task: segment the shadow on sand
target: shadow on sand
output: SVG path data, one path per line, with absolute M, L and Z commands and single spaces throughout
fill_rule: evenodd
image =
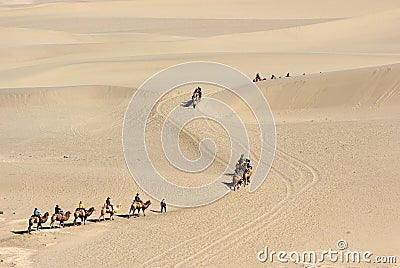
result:
M 28 230 L 23 230 L 19 231 L 10 231 L 13 233 L 19 235 L 28 234 Z M 36 228 L 31 231 L 31 232 L 35 232 L 36 230 Z
M 52 228 L 49 226 L 42 227 L 38 230 L 50 230 L 60 229 L 64 228 L 61 226 L 61 227 L 57 224 Z M 28 234 L 28 230 L 27 229 L 25 230 L 18 230 L 10 231 L 14 234 L 20 235 L 27 234 Z M 65 222 L 64 227 L 69 228 L 67 227 L 72 227 L 74 226 L 73 223 L 66 223 Z M 33 229 L 32 227 L 31 233 L 38 231 L 35 226 Z
M 180 104 L 180 106 L 187 108 L 192 107 L 193 107 L 193 100 L 191 99 L 186 101 L 185 101 Z
M 121 218 L 124 218 L 129 219 L 127 218 L 132 217 L 132 215 L 130 216 L 127 214 L 117 214 L 119 215 L 114 215 Z
M 154 213 L 156 213 L 160 214 L 162 212 L 158 210 L 151 209 L 150 211 Z
M 227 188 L 231 189 L 233 186 L 233 182 L 222 182 L 223 185 L 224 183 L 227 187 Z

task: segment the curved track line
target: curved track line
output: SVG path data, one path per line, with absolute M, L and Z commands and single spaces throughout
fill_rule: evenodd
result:
M 178 266 L 187 264 L 194 265 L 193 259 L 201 255 L 211 249 L 213 249 L 212 251 L 214 256 L 230 247 L 229 245 L 235 242 L 235 241 L 239 242 L 241 240 L 251 232 L 256 232 L 261 229 L 265 227 L 265 220 L 271 221 L 276 215 L 280 213 L 285 204 L 294 199 L 299 195 L 316 183 L 319 178 L 317 171 L 312 167 L 306 163 L 282 151 L 278 151 L 284 156 L 293 160 L 309 170 L 312 174 L 312 179 L 310 184 L 301 189 L 298 193 L 290 195 L 286 198 L 280 202 L 269 212 L 261 215 L 230 234 L 229 235 L 219 239 L 192 255 L 188 258 L 181 262 L 175 265 Z M 230 243 L 225 243 L 229 246 L 220 246 L 220 244 L 228 239 Z M 261 224 L 255 226 L 253 225 L 262 220 Z M 287 176 L 284 181 L 288 181 Z M 198 261 L 203 262 L 200 260 L 196 260 Z
M 241 217 L 230 218 L 232 219 L 224 226 L 230 226 L 223 228 L 218 228 L 202 234 L 185 241 L 183 241 L 174 247 L 153 258 L 142 264 L 144 266 L 157 260 L 163 261 L 165 256 L 174 252 L 180 252 L 180 255 L 183 257 L 182 250 L 176 250 L 179 248 L 189 248 L 191 241 L 197 241 L 202 238 L 207 237 L 213 237 L 211 234 L 215 232 L 220 233 L 227 230 L 232 229 L 232 224 L 229 223 L 235 223 L 239 222 L 239 228 L 235 228 L 235 232 L 231 233 L 223 238 L 217 240 L 213 242 L 206 248 L 194 255 L 187 259 L 183 260 L 181 264 L 184 264 L 185 262 L 194 258 L 203 252 L 207 251 L 210 248 L 226 240 L 232 236 L 238 233 L 243 233 L 247 229 L 253 224 L 260 220 L 264 219 L 265 217 L 272 218 L 280 212 L 281 207 L 282 207 L 295 196 L 299 194 L 294 193 L 295 186 L 289 177 L 285 175 L 281 172 L 274 169 L 273 171 L 277 173 L 283 180 L 287 186 L 288 191 L 286 197 L 273 207 L 272 210 L 258 217 L 251 222 L 246 224 L 240 222 Z M 283 157 L 277 157 L 285 162 L 289 162 Z M 190 265 L 193 265 L 193 262 L 190 262 Z M 315 178 L 311 179 L 315 181 Z M 256 207 L 254 210 L 258 210 Z M 261 225 L 265 227 L 265 224 Z M 215 252 L 213 250 L 213 255 Z M 312 170 L 314 169 L 310 167 Z
M 279 214 L 285 205 L 313 185 L 319 178 L 318 172 L 311 166 L 305 162 L 284 152 L 277 149 L 277 158 L 285 162 L 298 173 L 300 174 L 300 178 L 298 180 L 294 181 L 289 177 L 275 168 L 270 169 L 274 172 L 285 182 L 287 189 L 286 197 L 280 201 L 268 212 L 261 215 L 251 221 L 244 224 L 240 223 L 241 216 L 232 218 L 225 226 L 230 226 L 228 227 L 223 227 L 211 230 L 207 232 L 191 238 L 182 242 L 153 258 L 152 258 L 141 264 L 141 267 L 145 267 L 147 264 L 162 263 L 166 255 L 176 252 L 180 252 L 181 257 L 185 256 L 179 248 L 188 249 L 192 241 L 197 241 L 202 238 L 207 237 L 215 237 L 210 234 L 217 232 L 218 233 L 232 229 L 232 225 L 228 223 L 239 223 L 239 228 L 236 229 L 228 235 L 214 241 L 206 247 L 180 262 L 176 265 L 183 265 L 189 261 L 201 256 L 205 252 L 215 247 L 228 239 L 232 241 L 231 237 L 235 235 L 235 240 L 239 240 L 249 233 L 249 229 L 254 233 L 254 225 L 256 225 L 256 231 L 265 226 L 265 220 L 269 220 L 269 222 Z M 308 170 L 312 179 L 297 191 L 296 190 L 296 183 L 301 180 L 306 180 L 308 176 L 305 174 L 304 169 Z M 173 98 L 179 97 L 187 93 L 183 93 L 161 101 L 156 107 L 156 112 L 165 118 L 165 116 L 159 107 Z M 191 133 L 185 133 L 192 139 L 196 140 Z M 213 251 L 213 255 L 217 252 L 221 252 L 221 250 Z M 257 223 L 262 220 L 263 225 Z M 195 263 L 190 262 L 190 266 Z M 257 210 L 255 207 L 253 210 Z M 199 258 L 198 261 L 202 261 Z

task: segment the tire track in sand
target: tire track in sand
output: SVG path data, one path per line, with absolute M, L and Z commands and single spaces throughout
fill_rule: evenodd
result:
M 211 256 L 215 257 L 220 253 L 230 249 L 232 244 L 234 245 L 241 241 L 251 233 L 254 233 L 270 225 L 285 205 L 310 188 L 319 180 L 319 175 L 316 169 L 305 162 L 283 151 L 278 150 L 276 155 L 280 159 L 290 163 L 290 159 L 300 166 L 308 170 L 311 181 L 305 187 L 301 187 L 298 192 L 287 196 L 285 199 L 280 202 L 270 211 L 259 216 L 233 232 L 227 236 L 225 236 L 208 245 L 188 258 L 176 264 L 177 267 L 190 265 L 192 266 L 204 264 L 205 261 L 209 261 Z M 281 172 L 277 173 L 284 178 L 285 181 L 291 182 L 290 178 L 289 178 Z M 207 254 L 210 250 L 213 254 Z M 305 175 L 303 179 L 308 178 Z
M 169 260 L 174 259 L 174 260 L 179 259 L 182 261 L 176 265 L 183 265 L 187 264 L 194 265 L 194 260 L 201 258 L 201 255 L 212 249 L 213 255 L 226 249 L 215 250 L 214 247 L 220 248 L 219 244 L 227 240 L 230 242 L 240 240 L 247 235 L 249 227 L 253 233 L 255 227 L 252 225 L 256 224 L 257 230 L 265 226 L 265 220 L 272 220 L 280 211 L 285 204 L 303 192 L 310 187 L 306 187 L 296 190 L 295 182 L 293 182 L 291 178 L 273 167 L 273 172 L 277 174 L 285 183 L 288 190 L 285 198 L 276 205 L 268 212 L 261 215 L 250 222 L 248 222 L 240 215 L 237 217 L 230 218 L 231 220 L 223 227 L 211 230 L 194 237 L 188 240 L 183 241 L 172 248 L 149 260 L 142 264 L 142 268 L 149 264 L 156 265 L 167 265 L 168 259 L 166 260 L 165 256 L 174 255 L 173 258 L 170 256 Z M 294 167 L 298 170 L 302 168 L 308 170 L 310 176 L 305 176 L 304 172 L 298 171 L 301 176 L 300 180 L 306 180 L 309 186 L 318 180 L 318 174 L 314 169 L 314 168 L 299 160 L 281 151 L 279 151 L 278 159 Z M 195 241 L 198 245 L 200 240 L 205 242 L 201 244 L 209 245 L 198 252 L 190 245 Z M 226 232 L 227 234 L 221 238 L 219 234 Z M 252 211 L 259 211 L 256 205 Z M 209 259 L 209 254 L 205 254 L 205 258 Z M 238 228 L 233 228 L 234 224 L 238 225 Z M 236 230 L 233 232 L 227 232 L 232 229 Z M 231 236 L 240 237 L 235 239 Z M 177 251 L 180 255 L 175 255 Z M 215 236 L 216 240 L 212 240 Z M 196 251 L 196 255 L 192 253 Z M 291 161 L 291 158 L 296 159 Z M 292 161 L 298 165 L 293 164 Z M 262 223 L 258 225 L 255 223 Z
M 198 235 L 182 242 L 141 264 L 141 267 L 145 267 L 148 265 L 170 265 L 167 260 L 175 259 L 180 259 L 181 261 L 175 265 L 187 266 L 185 264 L 195 265 L 192 260 L 203 262 L 202 256 L 209 260 L 209 254 L 204 254 L 208 251 L 218 246 L 218 249 L 220 249 L 219 244 L 226 241 L 240 240 L 244 236 L 248 234 L 250 228 L 252 232 L 266 226 L 265 221 L 271 222 L 281 211 L 282 207 L 297 196 L 306 190 L 318 180 L 318 174 L 316 170 L 305 162 L 282 151 L 276 150 L 276 158 L 287 164 L 296 171 L 300 175 L 299 179 L 295 181 L 288 175 L 286 175 L 278 169 L 274 167 L 270 170 L 275 173 L 283 180 L 286 185 L 287 191 L 286 196 L 268 212 L 261 215 L 249 222 L 242 223 L 243 220 L 241 215 L 231 218 L 225 225 Z M 197 251 L 191 247 L 194 241 L 199 245 L 199 240 L 203 240 L 204 244 L 208 246 L 199 251 Z M 166 103 L 170 98 L 160 102 L 156 107 L 156 112 L 160 115 L 165 117 L 159 106 Z M 234 228 L 234 232 L 229 232 L 235 224 L 239 228 Z M 224 250 L 213 250 L 213 255 Z M 253 212 L 260 210 L 253 206 Z M 218 234 L 224 233 L 228 233 L 222 237 Z M 174 98 L 182 96 L 183 94 L 176 96 L 171 96 Z M 300 188 L 296 190 L 299 184 Z M 235 239 L 231 238 L 235 235 Z M 175 255 L 178 251 L 179 255 Z M 303 183 L 298 183 L 302 181 Z

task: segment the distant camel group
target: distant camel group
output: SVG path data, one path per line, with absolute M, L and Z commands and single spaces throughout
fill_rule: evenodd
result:
M 46 223 L 50 215 L 48 211 L 42 215 L 36 216 L 32 215 L 28 221 L 28 233 L 31 233 L 34 224 L 37 224 L 36 229 L 42 228 L 42 225 Z M 77 223 L 77 221 L 79 218 L 84 225 L 85 225 L 87 218 L 92 215 L 95 210 L 94 206 L 88 209 L 80 208 L 76 208 L 74 214 L 74 219 L 73 223 L 74 227 Z M 100 210 L 99 222 L 101 219 L 106 220 L 105 216 L 108 214 L 110 215 L 109 220 L 114 220 L 114 216 L 121 210 L 121 203 L 115 206 L 107 207 L 105 203 Z M 135 212 L 137 209 L 137 216 L 139 216 L 141 209 L 145 217 L 145 210 L 151 205 L 151 201 L 149 200 L 145 202 L 133 202 L 131 206 L 128 215 L 128 220 L 131 215 L 135 217 Z M 59 222 L 59 227 L 64 227 L 64 223 L 68 221 L 71 216 L 71 212 L 67 211 L 64 215 L 58 214 L 53 214 L 50 218 L 50 228 L 54 228 L 55 222 Z
M 250 179 L 253 173 L 253 168 L 250 162 L 250 159 L 245 159 L 243 154 L 242 154 L 237 164 L 236 165 L 235 173 L 233 174 L 232 183 L 232 187 L 234 191 L 239 188 L 243 185 L 244 187 L 250 183 Z
M 260 74 L 258 72 L 253 80 L 253 82 L 257 82 L 267 80 L 266 78 L 261 78 Z M 273 74 L 272 74 L 270 79 L 274 79 L 281 78 L 281 76 L 277 77 Z M 290 73 L 289 72 L 284 76 L 287 77 L 291 77 Z M 305 73 L 302 74 L 305 75 Z

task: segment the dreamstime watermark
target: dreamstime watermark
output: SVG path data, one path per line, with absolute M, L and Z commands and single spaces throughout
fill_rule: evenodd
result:
M 333 263 L 358 264 L 362 263 L 371 264 L 395 264 L 397 260 L 395 256 L 374 256 L 371 251 L 354 251 L 348 250 L 348 243 L 344 240 L 339 240 L 336 245 L 336 249 L 332 249 L 317 251 L 289 251 L 291 252 L 269 250 L 268 245 L 263 250 L 258 252 L 257 257 L 258 261 L 264 263 L 268 262 L 273 263 L 275 262 L 284 263 L 307 264 L 310 268 L 314 264 L 330 262 Z
M 173 89 L 189 84 L 206 84 L 218 86 L 230 91 L 246 103 L 251 110 L 257 122 L 261 147 L 258 163 L 253 163 L 254 171 L 249 189 L 250 193 L 255 191 L 264 181 L 271 167 L 274 156 L 276 139 L 273 116 L 266 99 L 259 88 L 245 75 L 239 71 L 226 65 L 212 62 L 189 62 L 167 68 L 152 76 L 141 85 L 132 98 L 125 115 L 123 130 L 123 146 L 126 163 L 131 174 L 138 185 L 148 194 L 159 201 L 166 196 L 169 204 L 182 207 L 194 207 L 210 203 L 226 195 L 231 190 L 225 185 L 228 179 L 226 174 L 232 172 L 233 167 L 241 153 L 250 154 L 250 143 L 245 123 L 240 118 L 234 108 L 221 101 L 204 95 L 207 89 L 203 88 L 203 97 L 200 105 L 193 109 L 188 109 L 178 105 L 167 115 L 163 124 L 160 138 L 165 156 L 171 165 L 183 172 L 200 172 L 212 164 L 216 157 L 216 147 L 214 141 L 207 139 L 201 140 L 199 144 L 201 156 L 194 161 L 187 159 L 182 153 L 179 146 L 179 135 L 182 129 L 190 122 L 197 119 L 210 119 L 222 126 L 229 135 L 230 143 L 230 155 L 229 164 L 221 174 L 211 183 L 197 187 L 186 187 L 177 185 L 170 182 L 161 175 L 154 166 L 147 152 L 146 139 L 146 124 L 152 111 L 162 97 Z

